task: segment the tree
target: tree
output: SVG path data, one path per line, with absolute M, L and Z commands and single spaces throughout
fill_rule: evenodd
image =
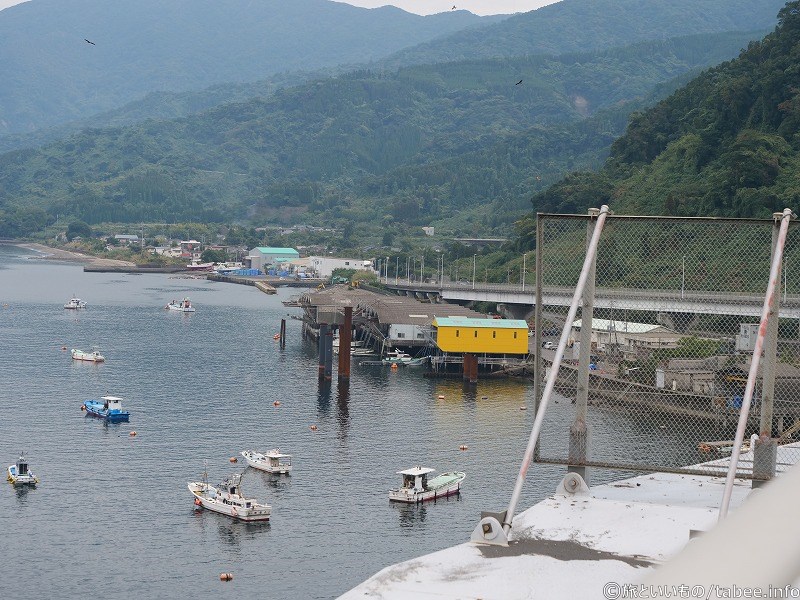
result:
M 225 262 L 227 258 L 226 253 L 222 250 L 211 249 L 207 249 L 202 252 L 200 261 L 204 263 L 211 262 L 219 263 L 221 262 Z
M 69 224 L 66 233 L 67 241 L 71 241 L 77 237 L 90 238 L 92 235 L 92 228 L 86 223 L 82 221 L 74 221 Z

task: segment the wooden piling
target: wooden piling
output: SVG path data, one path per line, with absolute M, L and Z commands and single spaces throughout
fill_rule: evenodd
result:
M 339 329 L 339 347 L 338 374 L 339 380 L 349 380 L 350 376 L 351 358 L 352 322 L 352 307 L 348 306 L 344 308 L 344 322 Z

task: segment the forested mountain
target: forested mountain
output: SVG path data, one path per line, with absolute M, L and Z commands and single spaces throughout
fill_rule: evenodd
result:
M 531 12 L 515 15 L 500 23 L 455 33 L 445 37 L 402 50 L 380 63 L 391 66 L 537 54 L 561 54 L 624 46 L 647 40 L 665 39 L 685 35 L 731 31 L 748 31 L 773 28 L 776 23 L 776 13 L 786 4 L 784 0 L 624 0 L 563 0 Z
M 32 0 L 0 11 L 0 133 L 23 132 L 82 118 L 121 106 L 154 90 L 181 91 L 204 88 L 216 83 L 256 81 L 275 73 L 376 60 L 402 48 L 481 23 L 496 22 L 501 17 L 480 17 L 461 10 L 423 17 L 389 7 L 370 10 L 327 0 L 58 0 Z
M 0 76 L 6 85 L 0 87 L 0 151 L 38 145 L 80 128 L 126 124 L 149 118 L 174 118 L 225 103 L 267 93 L 274 88 L 275 78 L 254 85 L 249 82 L 280 72 L 280 84 L 296 84 L 308 79 L 309 72 L 325 68 L 332 74 L 341 72 L 341 64 L 361 64 L 374 71 L 394 71 L 397 66 L 534 54 L 562 54 L 624 46 L 636 42 L 704 32 L 745 31 L 773 28 L 781 0 L 715 0 L 662 2 L 658 0 L 568 0 L 507 19 L 492 17 L 479 19 L 461 10 L 423 18 L 388 7 L 368 11 L 325 0 L 249 0 L 198 1 L 181 0 L 105 3 L 101 0 L 33 0 L 0 12 Z M 385 63 L 378 60 L 398 48 L 410 48 Z M 440 34 L 441 42 L 413 46 Z M 217 81 L 226 83 L 200 92 Z M 101 46 L 85 44 L 83 37 Z M 66 124 L 46 131 L 36 130 Z M 35 133 L 30 136 L 9 133 Z
M 800 199 L 800 19 L 800 1 L 791 1 L 779 12 L 779 27 L 760 42 L 753 42 L 739 57 L 706 72 L 652 108 L 633 115 L 625 134 L 613 144 L 610 158 L 600 172 L 575 173 L 533 198 L 534 211 L 584 211 L 587 207 L 608 203 L 619 213 L 682 215 L 712 215 L 742 217 L 765 217 L 787 206 L 796 208 Z M 533 216 L 521 226 L 526 243 L 533 243 L 528 234 Z
M 525 210 L 527 197 L 569 169 L 597 163 L 612 139 L 623 130 L 627 113 L 659 84 L 734 55 L 753 36 L 725 34 L 646 43 L 609 51 L 558 57 L 541 56 L 411 67 L 389 75 L 362 71 L 276 91 L 271 97 L 220 106 L 182 119 L 107 129 L 90 129 L 37 150 L 20 150 L 0 157 L 0 235 L 17 235 L 51 214 L 72 215 L 91 223 L 105 221 L 204 221 L 255 218 L 260 222 L 292 222 L 298 218 L 374 224 L 422 224 L 445 219 L 471 219 L 485 229 L 487 212 L 503 216 L 497 226 L 507 224 Z

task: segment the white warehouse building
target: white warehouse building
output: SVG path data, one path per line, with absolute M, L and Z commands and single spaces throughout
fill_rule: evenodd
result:
M 308 258 L 308 268 L 315 273 L 317 277 L 322 278 L 330 277 L 335 269 L 351 269 L 368 271 L 377 274 L 377 272 L 374 268 L 371 260 L 367 260 L 347 258 L 341 258 L 318 256 L 312 256 Z

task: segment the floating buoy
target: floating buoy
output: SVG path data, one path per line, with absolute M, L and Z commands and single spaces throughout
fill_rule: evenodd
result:
M 130 437 L 135 437 L 137 434 L 138 433 L 134 430 L 131 430 L 129 434 Z
M 523 405 L 524 406 L 520 406 L 519 409 L 520 410 L 522 411 L 527 410 L 527 407 Z
M 61 349 L 62 351 L 66 351 L 67 350 L 67 346 L 62 346 Z
M 234 457 L 230 457 L 229 460 L 230 463 L 237 463 L 238 461 L 237 457 L 233 456 Z
M 315 425 L 311 425 L 310 428 L 311 431 L 317 431 L 318 427 Z
M 202 503 L 200 499 L 196 497 L 195 496 L 194 502 L 195 506 L 201 507 L 202 505 Z
M 280 335 L 281 334 L 277 333 L 273 335 L 273 339 L 276 340 L 280 339 Z
M 281 405 L 281 402 L 277 400 L 273 402 L 273 404 L 276 408 L 277 407 Z
M 439 396 L 438 394 L 438 399 L 442 400 L 445 399 L 445 396 L 440 394 Z
M 86 408 L 85 404 L 82 404 L 80 408 L 82 412 L 86 410 Z
M 231 573 L 220 573 L 219 577 L 221 581 L 231 581 L 233 578 L 233 574 Z
M 461 445 L 460 447 L 459 445 L 459 450 L 464 451 L 465 451 L 469 448 L 468 447 L 467 445 Z

